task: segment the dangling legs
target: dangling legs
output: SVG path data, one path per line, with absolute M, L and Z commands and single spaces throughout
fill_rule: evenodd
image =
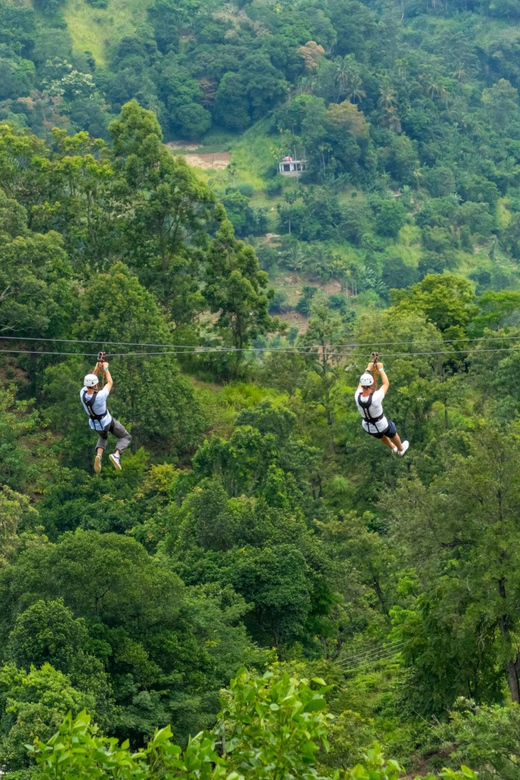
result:
M 111 431 L 117 438 L 117 442 L 116 447 L 115 454 L 119 456 L 124 452 L 131 443 L 132 437 L 130 434 L 119 421 L 113 419 L 113 423 L 111 427 Z
M 409 447 L 409 442 L 407 441 L 402 442 L 397 432 L 394 437 L 390 440 L 397 448 L 399 455 L 403 456 Z
M 402 457 L 409 448 L 409 442 L 407 441 L 402 442 L 398 434 L 394 423 L 391 421 L 384 435 L 371 433 L 366 431 L 370 435 L 380 439 L 384 445 Z
M 381 440 L 385 446 L 386 446 L 392 450 L 396 450 L 396 447 L 388 437 L 389 436 L 382 436 Z
M 395 424 L 391 421 L 389 421 L 389 425 L 383 438 L 384 443 L 400 456 L 403 456 L 409 447 L 408 441 L 401 442 L 400 436 L 398 435 Z
M 110 430 L 117 438 L 116 448 L 114 454 L 109 456 L 112 463 L 117 470 L 121 470 L 121 466 L 120 459 L 122 454 L 130 444 L 132 437 L 120 422 L 114 419 L 111 424 Z
M 104 431 L 100 431 L 98 441 L 96 447 L 96 454 L 94 464 L 94 470 L 96 473 L 100 473 L 102 468 L 102 457 L 107 444 L 108 432 Z
M 391 443 L 393 443 L 393 445 L 397 447 L 398 451 L 402 451 L 402 443 L 400 438 L 397 432 L 391 440 Z

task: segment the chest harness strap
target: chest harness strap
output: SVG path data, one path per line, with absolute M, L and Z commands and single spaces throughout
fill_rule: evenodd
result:
M 100 423 L 106 416 L 108 412 L 106 405 L 103 414 L 96 414 L 93 410 L 93 405 L 97 396 L 97 392 L 95 392 L 90 400 L 86 400 L 87 393 L 88 392 L 84 391 L 82 399 L 87 409 L 89 415 L 92 420 Z
M 361 390 L 358 395 L 358 402 L 362 410 L 363 416 L 366 422 L 374 424 L 378 422 L 384 418 L 384 413 L 377 417 L 373 417 L 370 413 L 369 409 L 372 404 L 373 391 L 367 398 L 363 398 Z

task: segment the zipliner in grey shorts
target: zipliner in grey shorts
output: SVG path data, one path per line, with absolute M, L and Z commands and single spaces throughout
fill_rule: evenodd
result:
M 96 451 L 100 448 L 105 450 L 107 445 L 108 437 L 109 432 L 117 437 L 116 449 L 122 454 L 127 449 L 131 442 L 132 437 L 120 422 L 113 418 L 110 424 L 105 430 L 99 432 L 99 437 L 96 446 Z

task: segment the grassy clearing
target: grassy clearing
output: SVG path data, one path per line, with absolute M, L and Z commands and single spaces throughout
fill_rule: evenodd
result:
M 75 49 L 80 52 L 87 51 L 91 52 L 98 65 L 105 64 L 107 52 L 118 40 L 127 35 L 131 35 L 139 24 L 143 23 L 146 19 L 146 10 L 151 0 L 109 0 L 107 8 L 103 9 L 92 8 L 85 0 L 68 0 L 64 8 L 63 13 Z
M 259 122 L 240 136 L 232 135 L 218 131 L 208 134 L 204 139 L 199 152 L 223 151 L 231 151 L 232 159 L 231 168 L 221 171 L 207 171 L 204 177 L 208 184 L 222 193 L 228 187 L 236 187 L 241 184 L 251 184 L 257 192 L 265 190 L 266 181 L 280 156 L 280 150 L 276 143 L 277 139 L 268 135 L 271 120 L 267 119 Z
M 235 134 L 223 130 L 211 129 L 204 137 L 200 145 L 200 151 L 206 153 L 225 151 L 231 151 L 239 138 L 240 137 Z
M 421 232 L 420 228 L 416 225 L 409 224 L 405 224 L 401 229 L 399 233 L 399 242 L 407 246 L 420 246 L 421 242 Z
M 270 284 L 278 291 L 284 293 L 287 297 L 288 306 L 295 307 L 302 293 L 303 287 L 306 285 L 316 287 L 320 286 L 317 283 L 310 281 L 302 275 L 284 268 L 276 267 L 271 270 L 270 277 Z
M 337 198 L 340 205 L 347 205 L 353 200 L 357 198 L 365 200 L 363 192 L 355 187 L 349 185 L 347 188 L 343 189 L 337 193 Z
M 249 182 L 258 190 L 265 189 L 266 182 L 283 153 L 281 142 L 277 137 L 268 134 L 270 127 L 270 118 L 260 121 L 244 133 L 234 146 L 232 158 L 237 167 L 241 180 Z
M 256 191 L 251 198 L 251 203 L 254 207 L 259 208 L 264 208 L 268 210 L 272 209 L 276 210 L 276 205 L 283 202 L 280 196 L 270 197 L 263 191 Z
M 398 241 L 395 245 L 395 255 L 401 257 L 406 264 L 412 267 L 417 267 L 422 253 L 421 236 L 420 228 L 416 225 L 406 224 L 401 229 L 399 233 Z
M 502 229 L 508 226 L 508 225 L 511 220 L 511 212 L 508 207 L 508 202 L 507 198 L 500 198 L 497 205 L 497 214 L 498 226 Z
M 358 248 L 354 246 L 346 241 L 331 241 L 327 243 L 331 250 L 341 258 L 354 264 L 362 263 L 366 254 L 366 250 Z

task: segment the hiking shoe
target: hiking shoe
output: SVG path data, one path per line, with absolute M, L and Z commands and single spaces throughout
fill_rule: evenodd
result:
M 113 465 L 117 470 L 121 471 L 122 469 L 120 460 L 120 456 L 118 456 L 114 454 L 110 454 L 109 457 L 110 460 Z
M 402 441 L 402 450 L 397 453 L 401 456 L 404 456 L 409 447 L 409 443 L 408 441 L 404 441 L 403 443 Z
M 100 473 L 102 469 L 102 456 L 98 454 L 96 454 L 94 462 L 94 472 L 96 473 Z

